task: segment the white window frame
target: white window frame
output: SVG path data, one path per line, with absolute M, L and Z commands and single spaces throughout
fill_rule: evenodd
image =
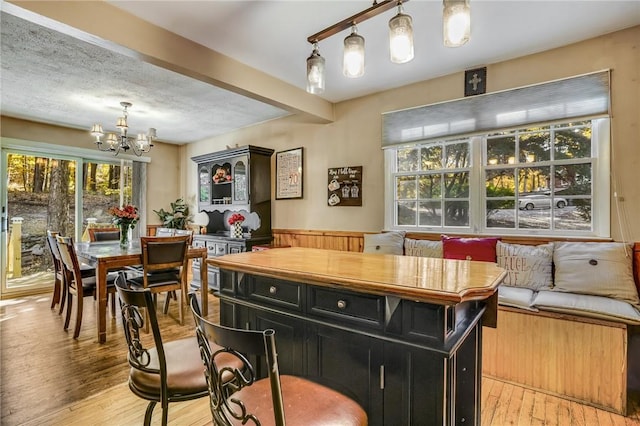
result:
M 395 194 L 396 154 L 398 150 L 424 145 L 434 141 L 418 141 L 402 145 L 391 146 L 384 149 L 384 173 L 385 177 L 384 196 L 385 205 L 384 220 L 385 229 L 411 232 L 448 233 L 483 235 L 512 235 L 548 237 L 553 236 L 610 238 L 610 228 L 610 121 L 609 117 L 591 117 L 580 121 L 592 120 L 592 130 L 591 157 L 580 159 L 579 163 L 592 162 L 592 230 L 581 231 L 567 230 L 491 228 L 486 227 L 486 192 L 484 178 L 485 165 L 486 133 L 466 137 L 470 142 L 470 156 L 471 160 L 469 198 L 469 227 L 464 227 L 396 225 L 397 206 Z M 560 123 L 529 124 L 525 127 L 542 126 Z M 452 137 L 445 141 L 459 141 L 464 138 Z M 563 161 L 551 161 L 555 165 L 561 165 Z M 499 131 L 516 129 L 496 129 L 490 133 Z M 578 120 L 562 120 L 563 123 Z

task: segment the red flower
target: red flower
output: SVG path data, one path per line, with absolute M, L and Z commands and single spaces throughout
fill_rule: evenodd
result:
M 113 218 L 113 223 L 119 225 L 123 224 L 127 224 L 133 227 L 137 222 L 139 218 L 138 211 L 137 207 L 131 205 L 127 205 L 120 208 L 116 206 L 109 208 L 108 212 Z
M 237 222 L 241 222 L 245 220 L 245 218 L 242 214 L 238 213 L 234 213 L 229 217 L 228 222 L 231 226 L 232 225 Z

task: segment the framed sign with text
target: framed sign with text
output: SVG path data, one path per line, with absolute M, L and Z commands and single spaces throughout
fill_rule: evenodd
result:
M 276 153 L 276 199 L 292 199 L 303 198 L 303 147 L 293 149 Z
M 362 176 L 363 166 L 351 166 L 347 167 L 328 168 L 328 191 L 327 202 L 329 206 L 362 206 Z

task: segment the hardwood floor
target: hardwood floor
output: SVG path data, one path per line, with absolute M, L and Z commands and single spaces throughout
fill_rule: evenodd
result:
M 50 294 L 12 300 L 0 301 L 0 425 L 142 425 L 146 402 L 132 394 L 127 385 L 126 351 L 120 319 L 108 317 L 107 343 L 98 345 L 95 333 L 95 304 L 87 297 L 81 334 L 77 340 L 72 339 L 72 333 L 62 330 L 63 318 L 54 310 L 49 310 Z M 630 405 L 630 415 L 625 417 L 485 377 L 482 392 L 482 425 L 574 425 L 578 426 L 609 425 L 640 425 L 639 395 L 635 395 Z M 170 404 L 169 425 L 205 425 L 211 422 L 207 398 L 195 401 Z M 180 326 L 174 319 L 177 315 L 176 303 L 172 302 L 169 316 L 159 315 L 164 339 L 169 340 L 193 334 L 193 324 L 190 316 L 185 316 L 185 326 Z M 209 296 L 210 317 L 217 318 L 217 300 Z M 159 424 L 159 408 L 155 409 L 154 424 Z

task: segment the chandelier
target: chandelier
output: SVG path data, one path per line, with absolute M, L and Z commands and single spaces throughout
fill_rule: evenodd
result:
M 306 61 L 307 77 L 307 92 L 314 94 L 320 94 L 324 92 L 325 84 L 325 59 L 320 55 L 318 46 L 319 42 L 346 29 L 351 29 L 351 34 L 344 39 L 343 64 L 343 73 L 346 77 L 353 78 L 361 77 L 365 70 L 365 38 L 357 33 L 357 24 L 397 6 L 397 13 L 389 22 L 389 52 L 391 61 L 398 64 L 406 63 L 412 60 L 414 55 L 412 17 L 403 13 L 403 4 L 410 0 L 384 0 L 379 3 L 375 0 L 372 6 L 321 31 L 308 37 L 307 41 L 313 45 L 313 51 Z M 469 0 L 443 0 L 443 28 L 444 46 L 449 47 L 457 47 L 463 45 L 469 40 L 470 32 L 470 13 Z
M 140 156 L 144 153 L 148 153 L 153 146 L 152 142 L 156 137 L 156 128 L 150 128 L 146 134 L 140 132 L 136 138 L 128 136 L 128 122 L 127 124 L 128 113 L 127 109 L 133 105 L 129 102 L 119 102 L 123 109 L 123 116 L 118 118 L 116 126 L 120 131 L 120 134 L 110 133 L 106 135 L 106 139 L 103 143 L 102 138 L 105 135 L 101 124 L 94 124 L 91 129 L 91 135 L 96 138 L 95 142 L 97 147 L 100 151 L 110 151 L 117 155 L 121 152 L 128 153 L 130 149 L 136 156 Z

